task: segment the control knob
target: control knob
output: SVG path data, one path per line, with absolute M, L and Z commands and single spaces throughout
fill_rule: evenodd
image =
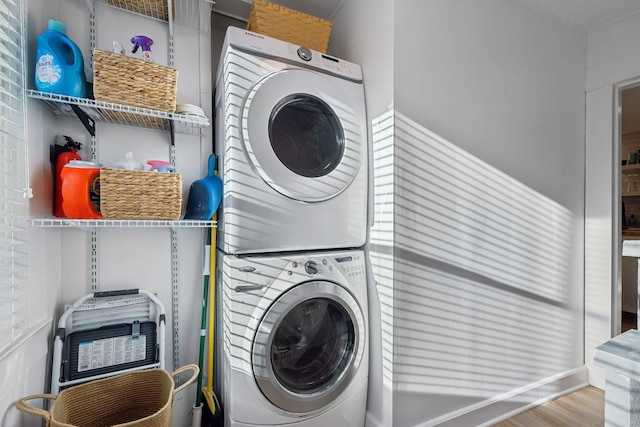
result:
M 316 262 L 314 261 L 307 261 L 305 264 L 305 270 L 307 273 L 312 275 L 317 273 L 318 271 L 318 266 Z
M 310 49 L 306 47 L 302 47 L 298 48 L 297 53 L 300 58 L 305 61 L 311 61 L 312 57 L 312 53 Z

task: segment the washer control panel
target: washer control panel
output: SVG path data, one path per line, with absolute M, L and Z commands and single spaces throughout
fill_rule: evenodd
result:
M 366 277 L 366 268 L 362 253 L 360 252 L 353 254 L 347 254 L 340 256 L 335 257 L 334 260 L 339 268 L 343 273 L 346 277 L 352 280 L 358 278 L 362 278 Z
M 366 270 L 364 252 L 359 250 L 349 250 L 347 251 L 323 252 L 291 255 L 271 256 L 264 257 L 260 256 L 237 257 L 229 255 L 221 255 L 221 267 L 222 281 L 225 287 L 233 290 L 235 294 L 262 295 L 275 283 L 291 286 L 310 280 L 327 280 L 352 286 L 356 289 L 366 289 Z
M 290 264 L 291 269 L 288 274 L 293 276 L 294 272 L 306 274 L 311 277 L 319 274 L 325 277 L 332 274 L 336 269 L 340 271 L 350 280 L 366 277 L 366 269 L 362 251 L 353 251 L 348 253 L 326 254 L 320 254 L 316 257 L 294 259 Z
M 313 275 L 318 273 L 318 266 L 316 262 L 312 260 L 305 262 L 305 270 L 308 274 Z

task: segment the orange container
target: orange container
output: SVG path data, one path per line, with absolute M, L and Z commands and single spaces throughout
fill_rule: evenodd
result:
M 65 152 L 58 155 L 56 163 L 56 171 L 55 180 L 56 178 L 55 190 L 54 216 L 59 217 L 65 217 L 64 212 L 62 208 L 62 185 L 61 172 L 64 166 L 72 160 L 81 160 L 81 157 L 77 154 L 75 148 L 74 150 Z
M 80 219 L 101 219 L 99 194 L 100 164 L 93 162 L 72 160 L 63 167 L 61 172 L 62 190 L 62 210 L 67 218 Z

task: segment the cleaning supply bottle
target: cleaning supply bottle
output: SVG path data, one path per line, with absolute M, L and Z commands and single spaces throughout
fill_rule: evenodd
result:
M 126 152 L 124 158 L 114 163 L 113 167 L 117 169 L 136 170 L 144 170 L 144 166 L 137 160 L 133 156 L 132 152 Z
M 62 218 L 66 217 L 62 206 L 63 201 L 62 192 L 62 168 L 73 160 L 81 160 L 81 158 L 76 152 L 82 148 L 82 143 L 74 141 L 70 136 L 63 136 L 66 142 L 64 149 L 66 150 L 58 154 L 55 160 L 56 169 L 55 178 L 56 178 L 55 185 L 54 208 L 54 216 Z
M 39 91 L 86 98 L 86 79 L 82 54 L 77 45 L 66 36 L 66 26 L 61 22 L 51 19 L 48 22 L 48 29 L 37 37 L 37 52 L 35 70 L 35 85 Z
M 132 53 L 136 53 L 141 46 L 142 50 L 143 60 L 148 62 L 152 62 L 151 55 L 151 45 L 153 44 L 153 40 L 146 36 L 142 35 L 138 35 L 131 38 L 131 43 L 133 43 Z
M 151 166 L 150 171 L 165 172 L 175 172 L 175 166 L 168 162 L 160 160 L 148 160 L 147 163 Z
M 101 164 L 94 162 L 76 160 L 72 160 L 62 168 L 61 174 L 62 180 L 62 195 L 63 197 L 62 206 L 64 213 L 67 218 L 81 219 L 101 219 L 100 206 L 100 172 Z

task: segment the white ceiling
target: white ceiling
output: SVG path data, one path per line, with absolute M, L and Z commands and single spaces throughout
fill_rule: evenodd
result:
M 574 25 L 589 31 L 611 22 L 640 11 L 640 2 L 637 0 L 523 0 Z
M 516 0 L 553 15 L 567 22 L 588 31 L 621 18 L 640 11 L 640 1 L 636 0 Z M 325 19 L 331 20 L 347 0 L 270 0 L 270 1 L 295 10 Z M 251 4 L 251 0 L 215 0 L 213 10 L 224 15 L 247 21 Z

